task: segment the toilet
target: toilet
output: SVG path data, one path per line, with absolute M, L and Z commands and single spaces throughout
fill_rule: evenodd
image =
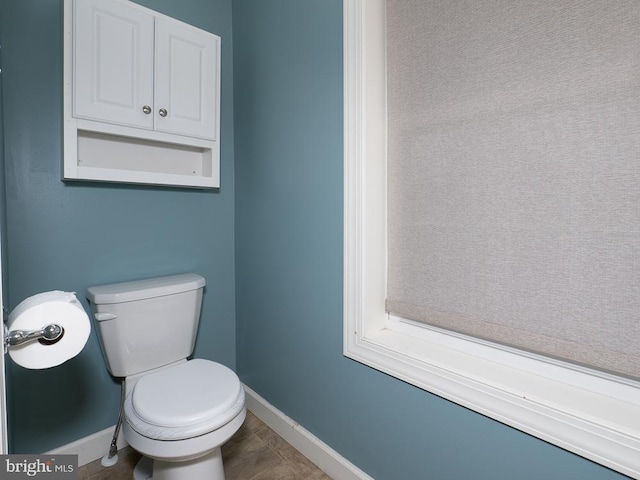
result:
M 241 427 L 246 415 L 244 390 L 236 374 L 224 365 L 204 359 L 187 360 L 193 352 L 199 321 L 205 279 L 197 274 L 183 274 L 136 281 L 90 287 L 87 291 L 108 370 L 113 376 L 125 378 L 125 392 L 123 434 L 127 443 L 144 456 L 134 471 L 134 480 L 225 480 L 220 447 Z

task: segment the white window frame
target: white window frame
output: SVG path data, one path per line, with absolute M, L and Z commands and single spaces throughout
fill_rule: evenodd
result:
M 482 414 L 634 478 L 640 479 L 640 383 L 567 364 L 424 327 L 386 314 L 384 306 L 386 287 L 386 104 L 385 63 L 385 0 L 344 0 L 344 248 L 344 352 L 346 356 Z

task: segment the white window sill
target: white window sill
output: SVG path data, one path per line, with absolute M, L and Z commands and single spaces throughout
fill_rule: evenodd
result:
M 349 328 L 351 339 L 346 342 L 345 355 L 370 366 L 470 409 L 635 478 L 640 478 L 640 389 L 637 384 L 606 377 L 521 355 L 401 322 L 392 318 L 388 327 L 362 335 Z

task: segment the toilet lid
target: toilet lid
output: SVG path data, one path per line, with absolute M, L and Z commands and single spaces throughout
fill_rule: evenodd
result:
M 133 428 L 143 434 L 140 427 L 162 427 L 150 429 L 154 431 L 178 430 L 183 438 L 196 432 L 200 434 L 220 427 L 235 417 L 244 406 L 244 392 L 237 376 L 232 370 L 220 364 L 207 360 L 196 359 L 144 376 L 138 380 L 127 400 L 125 410 L 128 414 L 128 420 Z M 174 437 L 178 432 L 174 431 L 161 435 Z

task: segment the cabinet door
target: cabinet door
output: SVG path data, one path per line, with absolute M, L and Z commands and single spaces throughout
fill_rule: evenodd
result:
M 156 21 L 156 30 L 155 125 L 155 130 L 208 139 L 217 140 L 218 122 L 217 116 L 219 97 L 219 56 L 220 42 L 219 37 L 183 24 L 158 17 Z
M 75 0 L 74 5 L 73 115 L 77 117 L 145 128 L 153 129 L 153 63 L 154 17 L 148 13 L 132 7 L 128 3 L 109 0 Z

